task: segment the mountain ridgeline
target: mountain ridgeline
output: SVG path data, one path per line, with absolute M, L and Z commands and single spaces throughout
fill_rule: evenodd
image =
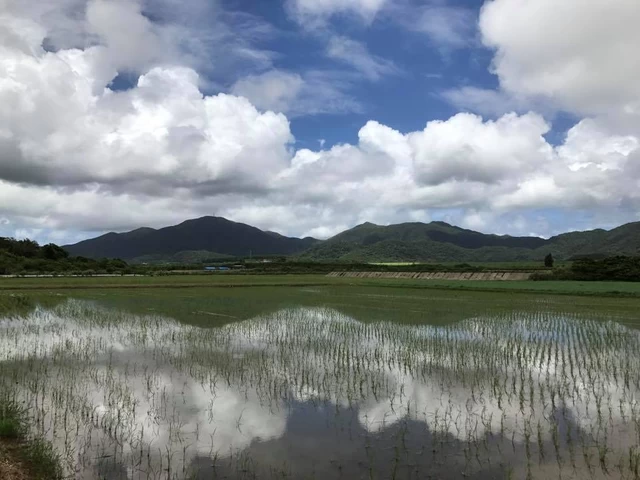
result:
M 423 223 L 407 223 L 386 226 L 364 223 L 324 241 L 308 238 L 301 239 L 288 237 L 218 217 L 204 217 L 161 229 L 142 228 L 126 233 L 112 233 L 64 247 L 70 254 L 91 258 L 119 258 L 129 261 L 178 261 L 185 258 L 196 259 L 274 255 L 293 256 L 300 260 L 311 261 L 398 262 L 480 262 L 541 261 L 549 252 L 558 260 L 586 257 L 596 258 L 612 255 L 640 255 L 640 222 L 627 224 L 609 231 L 599 229 L 585 232 L 571 232 L 546 239 L 535 237 L 519 237 L 485 234 L 439 222 Z
M 557 259 L 562 260 L 584 257 L 603 257 L 611 255 L 640 255 L 640 222 L 627 224 L 610 231 L 600 230 L 568 233 L 546 239 L 535 237 L 519 237 L 485 234 L 453 226 L 444 222 L 408 223 L 386 226 L 365 223 L 339 234 L 328 240 L 314 245 L 300 256 L 306 260 L 334 260 L 366 262 L 487 262 L 542 261 L 549 252 Z
M 161 259 L 170 259 L 183 252 L 199 252 L 201 256 L 218 257 L 232 256 L 243 257 L 251 255 L 289 255 L 302 252 L 318 241 L 312 238 L 299 239 L 287 237 L 271 232 L 266 232 L 248 225 L 231 221 L 221 217 L 208 216 L 183 222 L 177 225 L 159 229 L 141 228 L 125 233 L 110 233 L 72 245 L 63 246 L 71 255 L 92 258 L 119 258 L 129 261 L 144 260 L 148 258 Z

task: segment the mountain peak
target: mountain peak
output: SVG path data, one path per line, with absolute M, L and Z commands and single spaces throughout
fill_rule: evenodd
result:
M 127 233 L 133 234 L 136 233 L 149 233 L 147 232 L 157 231 L 153 228 L 149 227 L 141 227 L 139 228 L 138 228 Z
M 223 217 L 220 217 L 208 215 L 192 219 L 188 219 L 184 221 L 177 225 L 199 223 L 204 223 L 216 221 L 221 221 L 232 222 Z
M 318 241 L 314 239 L 306 239 L 290 238 L 277 234 L 263 231 L 255 227 L 241 223 L 234 222 L 222 217 L 207 216 L 188 220 L 179 224 L 157 230 L 144 228 L 125 233 L 99 237 L 63 247 L 72 254 L 93 258 L 121 258 L 127 260 L 149 255 L 160 255 L 171 256 L 184 251 L 205 251 L 234 256 L 263 255 L 287 255 L 301 252 Z

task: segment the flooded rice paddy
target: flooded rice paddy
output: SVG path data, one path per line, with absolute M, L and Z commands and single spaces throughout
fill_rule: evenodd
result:
M 154 311 L 146 313 L 84 298 L 64 298 L 58 303 L 0 317 L 0 390 L 18 398 L 29 410 L 33 433 L 51 439 L 71 479 L 210 479 L 221 478 L 362 479 L 640 478 L 640 332 L 632 325 L 639 320 L 633 306 L 617 311 L 575 304 L 569 297 L 550 300 L 539 296 L 512 301 L 494 294 L 472 296 L 415 292 L 406 297 L 411 321 L 403 321 L 403 301 L 385 310 L 394 291 L 363 296 L 353 308 L 343 308 L 349 291 L 342 289 L 343 300 L 292 303 L 242 319 L 228 313 L 194 311 L 224 320 L 211 325 L 184 323 L 184 319 Z M 437 313 L 447 312 L 455 321 L 441 322 Z M 251 289 L 237 294 L 251 304 Z M 318 291 L 308 289 L 300 294 L 310 296 Z M 432 297 L 420 304 L 420 294 Z

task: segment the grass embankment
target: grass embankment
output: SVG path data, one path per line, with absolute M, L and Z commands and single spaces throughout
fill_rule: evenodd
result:
M 340 286 L 347 285 L 450 290 L 500 292 L 510 292 L 600 296 L 640 297 L 640 282 L 578 281 L 475 281 L 403 279 L 347 278 L 331 278 L 324 275 L 259 275 L 212 274 L 208 275 L 172 275 L 166 276 L 87 278 L 79 277 L 29 278 L 0 278 L 0 291 L 55 290 L 84 289 L 139 288 L 181 288 L 218 287 L 223 288 L 258 286 Z

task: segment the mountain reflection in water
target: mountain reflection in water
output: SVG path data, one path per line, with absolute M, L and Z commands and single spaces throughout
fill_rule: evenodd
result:
M 52 309 L 39 308 L 29 316 L 0 319 L 0 388 L 12 392 L 30 408 L 34 431 L 52 440 L 70 474 L 78 478 L 138 479 L 241 478 L 539 478 L 551 475 L 567 478 L 637 478 L 640 462 L 640 407 L 637 402 L 640 385 L 640 334 L 617 323 L 583 315 L 520 311 L 475 317 L 443 327 L 360 322 L 328 308 L 293 308 L 212 329 L 189 326 L 161 316 L 140 316 L 71 299 Z

